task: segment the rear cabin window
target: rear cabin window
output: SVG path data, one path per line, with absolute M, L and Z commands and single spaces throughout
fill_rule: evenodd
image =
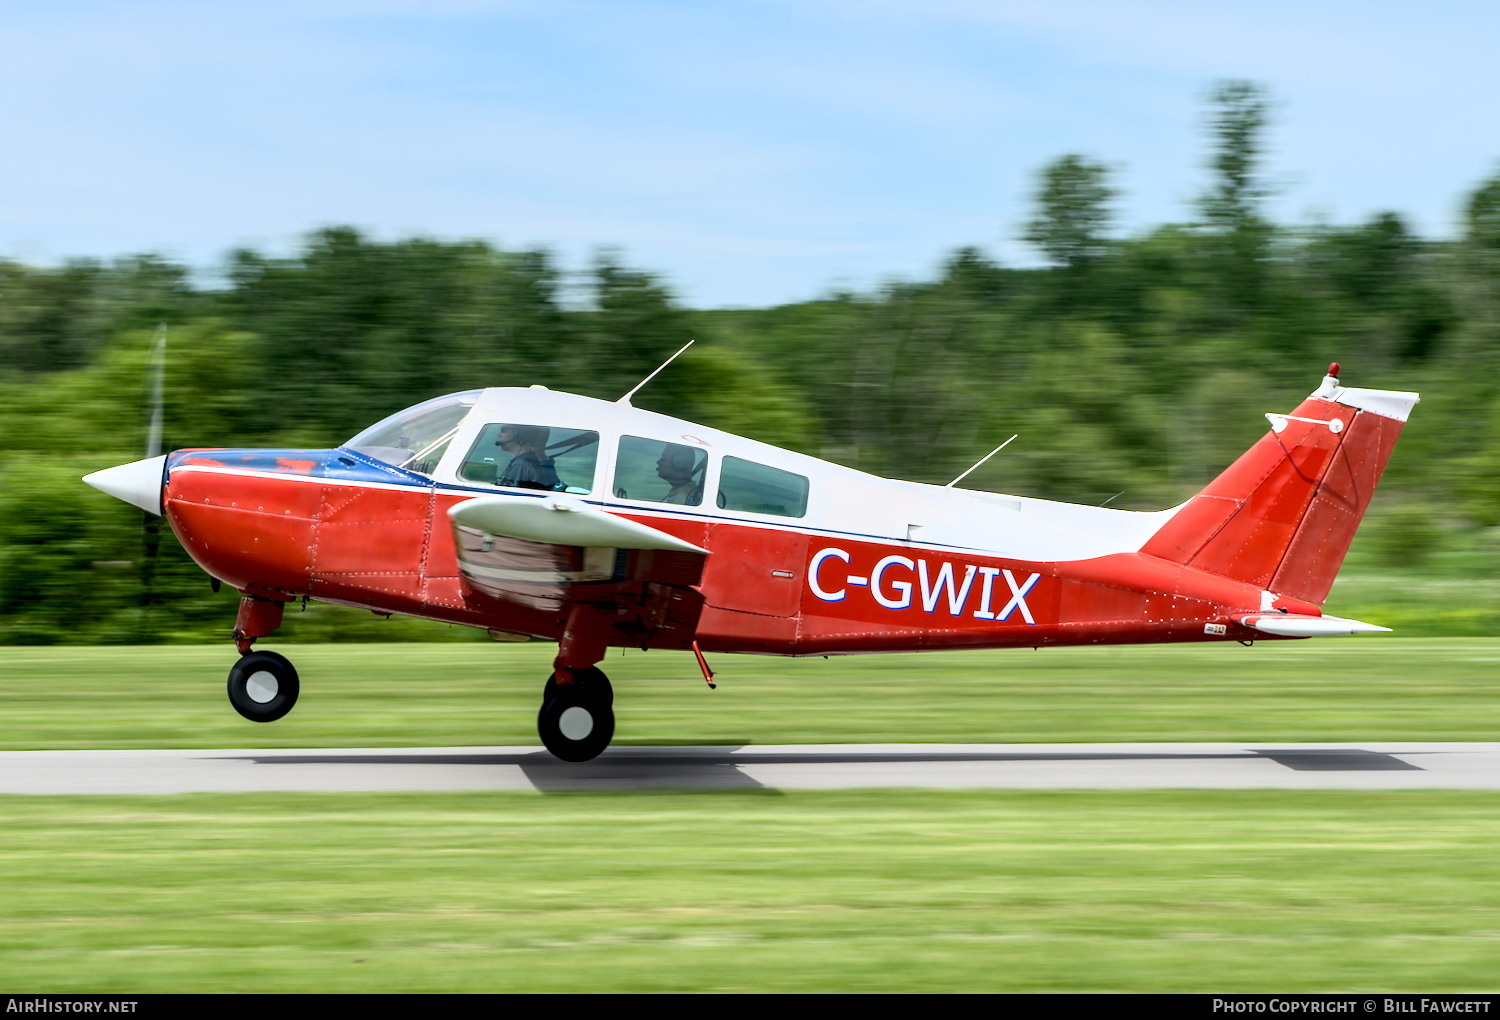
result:
M 476 483 L 536 490 L 587 494 L 592 491 L 599 440 L 598 432 L 515 423 L 494 423 L 486 426 L 466 456 L 458 472 L 463 479 Z
M 726 456 L 723 461 L 717 501 L 719 506 L 726 509 L 801 518 L 806 512 L 809 484 L 806 477 L 769 466 Z
M 620 441 L 613 489 L 615 497 L 671 504 L 696 506 L 702 503 L 704 478 L 708 461 L 707 452 L 686 445 L 625 435 Z

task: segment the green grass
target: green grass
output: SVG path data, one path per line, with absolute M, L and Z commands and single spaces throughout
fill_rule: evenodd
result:
M 1500 823 L 1495 796 L 1459 793 L 1161 792 L 1134 793 L 861 791 L 857 793 L 538 795 L 441 794 L 6 799 L 0 969 L 11 989 L 92 992 L 300 991 L 409 992 L 701 991 L 1006 992 L 1452 992 L 1494 989 L 1500 936 Z
M 1500 733 L 1500 640 L 1371 637 L 1299 642 L 964 652 L 801 660 L 713 655 L 721 686 L 710 692 L 688 653 L 616 653 L 603 665 L 615 683 L 618 744 L 756 744 L 798 742 L 917 742 L 1490 740 Z M 555 646 L 544 644 L 268 645 L 290 655 L 303 675 L 303 697 L 290 717 L 269 725 L 245 722 L 227 706 L 223 679 L 236 654 L 226 646 L 11 647 L 0 661 L 0 749 L 171 747 L 536 745 L 535 714 Z
M 1472 576 L 1415 569 L 1354 569 L 1339 576 L 1327 607 L 1329 614 L 1355 618 L 1389 627 L 1404 636 L 1443 637 L 1500 635 L 1500 577 L 1493 573 Z
M 1500 942 L 1500 795 L 1482 792 L 1146 791 L 727 791 L 693 792 L 0 797 L 0 980 L 9 990 L 58 992 L 339 991 L 1367 992 L 1493 992 Z M 708 692 L 688 655 L 634 653 L 610 659 L 622 740 L 637 743 L 767 743 L 811 741 L 1491 740 L 1500 729 L 1494 692 L 1500 641 L 1379 638 L 1308 642 L 942 654 L 820 660 L 713 657 L 724 686 Z M 11 648 L 0 667 L 3 748 L 534 744 L 535 704 L 552 649 L 545 645 L 280 645 L 303 669 L 304 700 L 289 718 L 266 727 L 241 721 L 223 701 L 231 648 Z

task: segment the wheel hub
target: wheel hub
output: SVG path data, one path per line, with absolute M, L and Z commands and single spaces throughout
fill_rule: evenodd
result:
M 254 702 L 258 704 L 266 704 L 272 701 L 279 692 L 279 683 L 274 674 L 264 670 L 258 670 L 247 679 L 245 687 L 246 695 Z
M 594 721 L 593 714 L 587 709 L 580 706 L 571 706 L 561 713 L 558 723 L 559 730 L 566 739 L 573 741 L 579 741 L 584 739 L 594 730 Z

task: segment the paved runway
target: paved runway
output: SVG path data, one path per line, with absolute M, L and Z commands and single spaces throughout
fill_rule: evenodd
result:
M 938 745 L 932 744 L 663 747 L 614 747 L 590 763 L 569 765 L 531 747 L 358 749 L 25 751 L 0 753 L 0 794 L 154 794 L 196 792 L 298 791 L 625 790 L 655 788 L 804 789 L 891 787 L 1032 789 L 1063 788 L 1500 789 L 1500 743 L 1371 743 L 1363 744 L 1049 744 Z

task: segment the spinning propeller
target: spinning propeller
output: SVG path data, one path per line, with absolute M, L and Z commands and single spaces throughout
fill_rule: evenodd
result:
M 167 339 L 167 325 L 163 322 L 157 326 L 148 362 L 147 383 L 148 420 L 144 459 L 151 460 L 162 457 L 162 428 L 164 397 L 165 356 Z M 155 599 L 154 584 L 162 518 L 159 513 L 147 509 L 143 512 L 142 549 L 140 580 L 140 617 L 138 638 L 143 640 L 148 635 L 150 610 Z

